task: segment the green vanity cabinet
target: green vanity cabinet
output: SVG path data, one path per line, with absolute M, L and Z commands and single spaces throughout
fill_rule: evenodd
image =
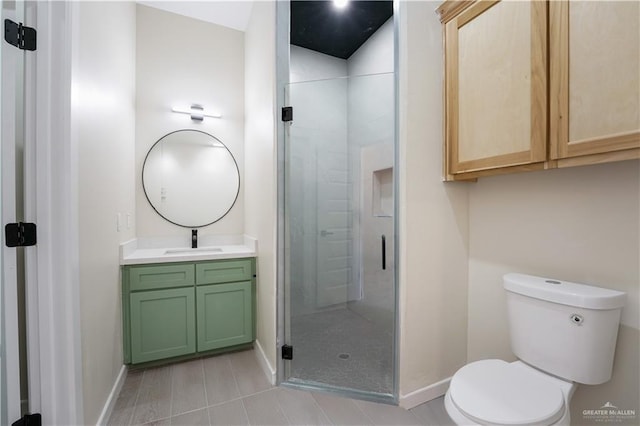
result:
M 255 337 L 255 258 L 250 258 L 174 263 L 166 264 L 126 265 L 122 269 L 123 292 L 123 341 L 125 364 L 137 364 L 177 357 L 189 357 L 212 351 L 218 351 L 252 343 Z
M 194 282 L 194 269 L 193 264 L 182 263 L 176 264 L 144 265 L 131 266 L 128 271 L 130 280 L 130 291 L 151 290 L 158 290 L 164 288 L 171 288 L 189 286 L 193 286 Z
M 204 351 L 251 342 L 253 338 L 252 313 L 252 288 L 251 281 L 245 281 L 234 283 L 206 285 L 196 287 L 197 299 L 197 337 L 198 351 Z
M 223 260 L 215 262 L 196 263 L 196 284 L 210 284 L 251 280 L 253 276 L 253 262 L 249 259 L 234 259 L 230 260 Z
M 131 337 L 131 357 L 132 363 L 140 363 L 194 353 L 196 349 L 195 306 L 195 297 L 193 287 L 175 289 L 136 292 L 130 293 L 130 305 L 131 319 L 130 323 Z

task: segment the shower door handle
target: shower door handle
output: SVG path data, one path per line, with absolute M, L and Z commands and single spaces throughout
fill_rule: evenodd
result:
M 382 270 L 386 270 L 386 238 L 384 234 L 381 237 L 382 260 Z

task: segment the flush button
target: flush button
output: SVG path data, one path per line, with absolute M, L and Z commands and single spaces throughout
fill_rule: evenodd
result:
M 553 284 L 561 284 L 561 282 L 556 280 L 545 280 L 546 283 Z
M 580 325 L 582 324 L 584 320 L 582 316 L 577 314 L 572 314 L 570 317 L 572 323 L 577 324 L 575 325 Z

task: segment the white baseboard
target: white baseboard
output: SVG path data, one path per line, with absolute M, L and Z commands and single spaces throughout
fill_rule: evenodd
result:
M 98 420 L 96 426 L 106 425 L 113 411 L 116 402 L 120 392 L 124 384 L 128 370 L 124 364 L 121 369 L 105 404 Z
M 405 395 L 400 395 L 399 402 L 400 407 L 407 409 L 413 408 L 421 404 L 439 397 L 445 394 L 448 388 L 451 377 L 450 377 L 428 386 L 409 393 Z
M 275 386 L 276 382 L 276 371 L 271 365 L 262 347 L 257 339 L 255 341 L 255 351 L 256 357 L 258 361 L 270 384 Z

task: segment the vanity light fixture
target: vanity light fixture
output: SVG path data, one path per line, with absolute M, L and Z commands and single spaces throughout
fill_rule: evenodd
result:
M 221 114 L 212 113 L 204 110 L 204 108 L 200 105 L 192 104 L 189 109 L 184 108 L 172 107 L 172 112 L 186 114 L 190 115 L 192 120 L 199 121 L 203 121 L 204 117 L 221 118 Z

